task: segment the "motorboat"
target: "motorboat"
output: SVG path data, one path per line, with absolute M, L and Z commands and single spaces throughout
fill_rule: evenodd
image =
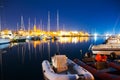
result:
M 66 57 L 66 55 L 56 55 L 52 57 L 52 64 L 49 64 L 51 63 L 47 60 L 44 60 L 42 63 L 42 67 L 45 80 L 94 80 L 94 78 L 92 74 L 85 69 L 83 67 L 79 66 L 71 60 Z
M 13 39 L 14 36 L 11 30 L 6 30 L 8 29 L 1 31 L 1 38 L 12 39 Z
M 0 45 L 3 44 L 5 44 L 10 43 L 10 39 L 2 38 L 0 38 Z
M 46 36 L 45 39 L 47 40 L 51 40 L 53 38 L 50 36 Z
M 12 40 L 12 42 L 25 42 L 26 41 L 26 37 L 24 36 L 15 36 Z
M 40 40 L 39 36 L 33 36 L 32 35 L 31 40 L 36 41 L 36 40 Z
M 106 40 L 106 44 L 119 44 L 120 42 L 120 37 L 118 36 L 111 36 Z
M 92 45 L 91 49 L 94 55 L 95 54 L 99 54 L 97 53 L 101 54 L 105 54 L 109 55 L 114 52 L 115 54 L 120 55 L 120 37 L 118 36 L 110 36 L 106 41 L 106 43 L 105 44 L 93 45 Z
M 58 36 L 54 36 L 53 39 L 55 40 L 59 40 L 61 38 Z
M 0 50 L 4 49 L 9 47 L 10 45 L 11 44 L 8 43 L 0 45 Z
M 99 45 L 93 45 L 91 48 L 91 49 L 94 55 L 95 54 L 99 54 L 97 53 L 101 54 L 105 54 L 109 55 L 114 52 L 115 54 L 120 55 L 120 44 L 101 44 Z

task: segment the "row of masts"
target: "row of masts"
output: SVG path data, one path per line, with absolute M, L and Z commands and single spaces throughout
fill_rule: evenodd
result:
M 48 20 L 47 27 L 47 31 L 50 32 L 50 11 L 48 11 Z M 21 24 L 20 28 L 21 30 L 25 30 L 24 22 L 23 17 L 22 15 L 21 17 Z M 59 31 L 59 12 L 57 10 L 57 31 Z M 28 22 L 28 31 L 30 31 L 30 25 L 31 27 L 30 19 L 29 17 Z M 42 24 L 43 26 L 42 21 L 41 19 L 40 21 L 39 30 L 41 28 L 42 30 Z M 36 26 L 36 17 L 34 20 L 34 26 Z M 17 31 L 19 26 L 17 22 Z
M 1 15 L 0 18 L 0 32 L 1 30 L 1 26 L 2 28 L 1 21 Z

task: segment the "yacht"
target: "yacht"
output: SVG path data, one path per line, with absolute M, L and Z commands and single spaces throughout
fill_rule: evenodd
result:
M 0 45 L 3 44 L 5 44 L 10 43 L 10 39 L 0 38 Z
M 48 60 L 44 60 L 42 63 L 42 67 L 45 80 L 94 80 L 94 78 L 92 74 L 85 69 L 83 67 L 79 66 L 71 60 L 66 57 L 66 55 L 56 55 L 52 57 L 52 66 Z
M 119 45 L 120 41 L 120 37 L 118 36 L 110 36 L 106 41 L 107 44 L 117 44 L 118 43 Z
M 9 30 L 5 29 L 7 30 L 2 30 L 1 33 L 1 38 L 13 39 L 14 36 L 11 30 Z
M 114 52 L 116 55 L 120 55 L 120 44 L 116 43 L 117 44 L 103 44 L 97 45 L 93 45 L 91 48 L 93 54 L 104 54 L 109 55 Z
M 102 54 L 111 55 L 109 54 L 113 53 L 117 55 L 120 55 L 120 37 L 118 36 L 111 36 L 107 39 L 105 44 L 93 45 L 91 48 L 91 49 L 94 55 L 95 54 L 99 54 L 97 53 Z
M 11 45 L 8 43 L 4 44 L 1 44 L 0 46 L 0 50 L 4 49 L 9 47 Z
M 12 42 L 25 42 L 26 40 L 26 36 L 15 36 L 12 40 Z

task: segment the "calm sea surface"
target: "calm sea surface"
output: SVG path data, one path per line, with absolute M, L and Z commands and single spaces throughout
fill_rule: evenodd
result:
M 64 54 L 69 58 L 73 60 L 73 59 L 77 58 L 81 59 L 80 52 L 81 49 L 83 56 L 84 54 L 84 53 L 88 51 L 91 44 L 100 44 L 104 42 L 105 41 L 105 37 L 96 37 L 98 38 L 90 37 L 73 37 L 75 38 L 67 37 L 62 37 L 64 38 L 60 38 L 60 40 L 54 41 L 55 40 L 47 41 L 43 41 L 45 40 L 39 41 L 28 41 L 24 43 L 18 43 L 10 44 L 0 45 L 0 47 L 1 49 L 5 47 L 7 47 L 6 49 L 2 50 L 0 50 L 0 80 L 44 80 L 43 77 L 42 70 L 42 66 L 41 64 L 43 60 L 50 60 L 53 55 L 57 52 L 60 52 L 60 54 Z

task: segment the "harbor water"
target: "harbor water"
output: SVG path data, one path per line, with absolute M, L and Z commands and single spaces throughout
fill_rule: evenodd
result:
M 81 59 L 82 59 L 85 53 L 89 51 L 89 48 L 91 44 L 100 44 L 104 42 L 106 38 L 104 37 L 95 37 L 97 38 L 91 37 L 62 37 L 64 38 L 60 38 L 60 40 L 50 40 L 32 41 L 28 41 L 20 43 L 16 43 L 6 44 L 0 45 L 0 76 L 0 80 L 44 80 L 43 77 L 42 70 L 42 66 L 41 64 L 43 60 L 51 60 L 51 56 L 58 52 L 61 54 L 65 54 L 66 56 L 72 60 L 76 58 Z

